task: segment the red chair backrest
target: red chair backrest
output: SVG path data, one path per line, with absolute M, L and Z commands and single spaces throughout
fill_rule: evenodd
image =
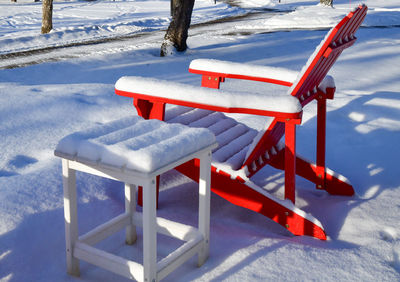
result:
M 290 94 L 297 97 L 303 106 L 313 100 L 316 96 L 318 87 L 343 50 L 353 45 L 356 39 L 354 35 L 366 16 L 367 6 L 361 5 L 351 12 L 339 22 L 336 26 L 331 29 L 315 50 L 289 90 Z M 243 165 L 249 167 L 261 156 L 277 144 L 284 134 L 284 125 L 275 120 L 260 138 L 257 138 L 256 144 L 251 146 L 252 151 L 248 153 Z
M 356 38 L 354 35 L 366 16 L 367 6 L 361 5 L 351 12 L 345 17 L 334 27 L 330 30 L 324 39 L 316 49 L 300 73 L 297 80 L 293 84 L 289 91 L 294 96 L 298 97 L 303 105 L 306 104 L 314 98 L 317 88 L 325 77 L 330 69 L 344 49 L 349 47 L 354 44 Z

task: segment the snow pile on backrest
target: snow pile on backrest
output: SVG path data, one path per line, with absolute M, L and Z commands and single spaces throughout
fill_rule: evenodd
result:
M 216 139 L 212 132 L 203 128 L 190 128 L 186 126 L 178 124 L 168 124 L 158 120 L 146 120 L 137 116 L 132 116 L 102 125 L 100 125 L 84 131 L 74 133 L 63 138 L 56 147 L 55 155 L 83 162 L 94 163 L 120 169 L 128 169 L 143 172 L 152 172 L 170 163 L 215 143 Z
M 195 86 L 150 78 L 127 76 L 119 79 L 116 83 L 115 88 L 120 91 L 128 92 L 156 97 L 171 99 L 199 104 L 216 106 L 226 108 L 238 108 L 253 109 L 286 113 L 297 113 L 302 111 L 302 107 L 298 99 L 289 95 L 267 94 L 261 94 L 255 93 L 226 91 Z
M 266 66 L 233 62 L 211 59 L 196 59 L 190 62 L 189 69 L 226 74 L 242 75 L 245 76 L 267 78 L 285 81 L 292 82 L 297 78 L 298 72 L 283 68 Z

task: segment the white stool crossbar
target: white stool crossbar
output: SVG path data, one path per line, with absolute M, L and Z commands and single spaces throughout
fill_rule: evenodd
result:
M 67 273 L 74 275 L 79 275 L 79 260 L 82 260 L 129 278 L 148 282 L 159 281 L 194 255 L 198 254 L 198 266 L 202 265 L 208 257 L 209 251 L 210 192 L 211 152 L 217 145 L 211 137 L 206 147 L 181 156 L 163 166 L 146 172 L 129 169 L 125 166 L 112 166 L 105 164 L 100 160 L 95 161 L 80 157 L 76 154 L 72 154 L 59 145 L 54 154 L 62 158 L 62 164 L 64 195 L 64 207 L 67 262 Z M 157 216 L 156 211 L 156 177 L 161 174 L 177 166 L 195 158 L 200 160 L 199 203 L 198 226 L 197 228 L 168 220 Z M 77 223 L 78 217 L 77 210 L 76 171 L 80 171 L 111 179 L 117 180 L 125 183 L 125 212 L 79 237 Z M 136 240 L 136 227 L 143 227 L 143 265 L 96 248 L 94 245 L 126 227 L 126 244 L 133 244 Z M 157 232 L 184 241 L 181 246 L 163 259 L 157 262 Z M 143 213 L 136 212 L 136 186 L 143 186 Z M 175 146 L 180 146 L 179 141 Z M 132 164 L 135 160 L 129 160 Z

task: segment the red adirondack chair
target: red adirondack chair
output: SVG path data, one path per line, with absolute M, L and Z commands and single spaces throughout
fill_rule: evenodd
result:
M 190 72 L 202 75 L 202 87 L 219 88 L 221 83 L 227 78 L 260 81 L 289 87 L 287 97 L 297 97 L 296 101 L 291 100 L 284 102 L 293 105 L 292 110 L 283 109 L 271 100 L 266 104 L 273 105 L 266 110 L 261 110 L 256 106 L 244 102 L 240 106 L 222 102 L 214 103 L 211 97 L 220 93 L 228 101 L 231 94 L 232 100 L 241 99 L 240 94 L 214 89 L 205 92 L 182 85 L 152 80 L 142 84 L 141 78 L 123 77 L 116 84 L 116 94 L 134 98 L 134 103 L 139 115 L 148 118 L 155 118 L 171 122 L 178 122 L 197 127 L 207 127 L 215 133 L 220 146 L 213 153 L 213 159 L 211 188 L 213 192 L 235 204 L 260 213 L 282 225 L 295 235 L 307 235 L 325 240 L 326 235 L 321 223 L 313 216 L 304 212 L 295 206 L 295 174 L 299 175 L 316 184 L 317 189 L 322 189 L 333 195 L 354 195 L 353 188 L 346 178 L 326 168 L 325 161 L 326 100 L 334 97 L 335 87 L 332 78 L 327 73 L 343 50 L 353 45 L 356 40 L 355 33 L 365 18 L 367 10 L 366 5 L 360 5 L 331 29 L 300 72 L 294 73 L 288 70 L 213 60 L 193 60 L 189 68 Z M 315 164 L 296 156 L 296 125 L 301 123 L 302 111 L 296 108 L 297 101 L 303 107 L 314 99 L 317 100 L 317 158 Z M 277 198 L 252 182 L 250 178 L 267 164 L 279 169 L 285 169 L 285 200 Z M 226 116 L 221 112 L 242 113 L 270 116 L 264 131 L 259 132 Z M 194 180 L 198 179 L 198 170 L 196 161 L 190 161 L 176 169 Z M 165 112 L 165 103 L 180 105 Z M 185 93 L 181 97 L 167 95 L 172 91 Z M 191 99 L 203 94 L 203 100 Z M 278 143 L 285 134 L 285 144 Z M 212 102 L 206 101 L 209 96 Z

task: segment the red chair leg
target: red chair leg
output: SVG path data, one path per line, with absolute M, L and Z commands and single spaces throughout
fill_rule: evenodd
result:
M 329 194 L 334 195 L 350 196 L 354 195 L 354 190 L 351 184 L 346 180 L 344 176 L 329 170 L 325 170 L 325 186 L 324 190 L 328 192 Z M 296 155 L 296 174 L 316 184 L 319 183 L 320 179 L 318 176 L 317 166 L 311 162 Z M 280 150 L 270 162 L 270 165 L 277 169 L 284 170 L 285 168 L 285 149 Z
M 317 100 L 318 101 L 317 108 L 317 127 L 316 162 L 316 171 L 318 178 L 316 185 L 316 189 L 325 189 L 326 187 L 325 178 L 326 180 L 326 167 L 325 163 L 326 145 L 326 98 L 322 95 L 320 95 Z
M 285 125 L 285 199 L 288 199 L 295 203 L 295 187 L 296 165 L 296 125 L 290 122 L 286 122 Z

